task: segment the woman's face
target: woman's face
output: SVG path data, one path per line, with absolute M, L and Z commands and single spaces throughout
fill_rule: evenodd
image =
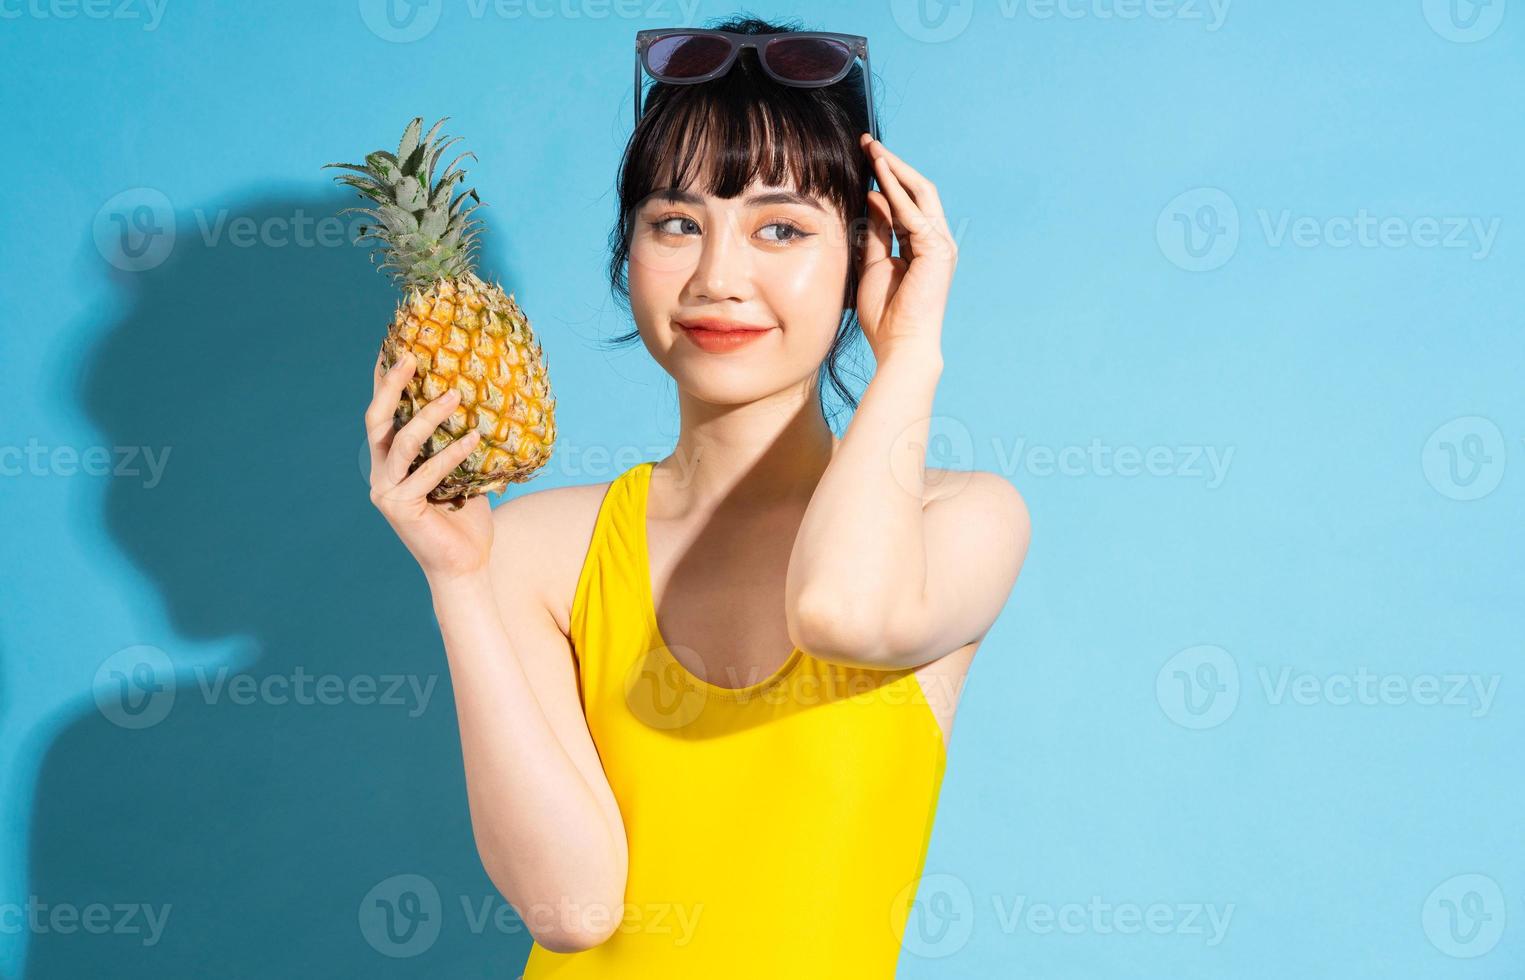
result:
M 673 194 L 658 190 L 636 209 L 629 253 L 628 279 L 632 312 L 647 349 L 684 391 L 712 404 L 739 404 L 755 400 L 809 380 L 822 364 L 842 319 L 850 253 L 842 217 L 824 198 L 800 196 L 792 187 L 754 183 L 734 199 L 720 199 L 688 187 Z M 758 331 L 738 334 L 694 329 L 704 327 L 754 327 Z

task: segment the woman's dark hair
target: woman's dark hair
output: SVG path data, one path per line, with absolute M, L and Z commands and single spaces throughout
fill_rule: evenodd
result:
M 617 220 L 610 236 L 609 276 L 613 293 L 629 314 L 628 262 L 636 209 L 656 190 L 681 188 L 690 179 L 707 180 L 701 189 L 723 199 L 739 196 L 754 179 L 779 186 L 792 181 L 799 192 L 818 195 L 840 209 L 850 244 L 857 242 L 866 225 L 866 196 L 872 171 L 858 134 L 871 130 L 865 112 L 863 67 L 858 61 L 841 81 L 824 87 L 806 88 L 778 84 L 763 71 L 753 50 L 747 49 L 724 76 L 699 84 L 675 85 L 654 82 L 645 95 L 643 113 L 628 141 L 618 174 Z M 843 300 L 844 314 L 817 380 L 817 400 L 829 421 L 823 392 L 828 377 L 835 392 L 854 410 L 859 402 L 842 377 L 841 362 L 860 332 L 854 307 L 859 258 L 854 247 Z M 777 24 L 751 17 L 733 17 L 709 28 L 753 35 L 805 29 L 797 24 Z M 639 340 L 637 329 L 604 342 L 611 349 Z M 707 160 L 707 174 L 694 171 Z

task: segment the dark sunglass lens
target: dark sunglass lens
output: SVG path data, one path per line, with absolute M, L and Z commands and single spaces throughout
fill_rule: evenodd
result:
M 843 42 L 822 38 L 780 38 L 769 42 L 765 47 L 764 54 L 768 67 L 780 77 L 803 82 L 820 82 L 830 80 L 843 73 L 854 57 L 852 50 Z
M 679 34 L 661 37 L 649 46 L 647 54 L 649 67 L 654 75 L 672 78 L 692 78 L 704 75 L 719 68 L 731 50 L 730 44 L 725 38 L 708 35 Z

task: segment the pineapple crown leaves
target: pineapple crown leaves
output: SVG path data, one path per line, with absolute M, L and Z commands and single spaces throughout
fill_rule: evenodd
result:
M 482 204 L 474 188 L 455 193 L 466 174 L 461 161 L 476 158 L 471 152 L 460 153 L 434 178 L 444 152 L 461 138 L 439 136 L 439 130 L 449 117 L 441 118 L 422 136 L 422 117 L 415 117 L 407 126 L 395 154 L 381 149 L 366 155 L 364 164 L 331 163 L 324 166 L 355 171 L 335 178 L 375 204 L 372 208 L 345 208 L 341 213 L 359 212 L 376 223 L 361 226 L 356 242 L 374 241 L 384 259 L 379 267 L 402 286 L 428 285 L 442 278 L 455 278 L 471 272 L 481 223 L 471 216 Z

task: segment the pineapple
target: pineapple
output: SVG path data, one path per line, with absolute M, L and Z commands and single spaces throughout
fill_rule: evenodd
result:
M 451 416 L 431 433 L 409 471 L 474 429 L 482 434 L 476 449 L 429 493 L 429 499 L 458 509 L 468 498 L 528 480 L 549 459 L 555 439 L 554 405 L 542 349 L 514 296 L 479 278 L 472 269 L 479 223 L 470 216 L 482 204 L 473 189 L 451 197 L 466 172 L 457 166 L 471 153 L 461 153 L 434 179 L 439 158 L 459 137 L 436 140 L 443 118 L 421 137 L 422 118 L 414 118 L 407 126 L 396 154 L 380 150 L 366 156 L 364 164 L 327 164 L 357 172 L 336 177 L 374 203 L 375 208 L 353 208 L 378 222 L 363 227 L 358 240 L 375 240 L 384 259 L 381 266 L 405 292 L 381 347 L 382 367 L 389 370 L 404 353 L 412 352 L 417 365 L 396 410 L 393 429 L 399 429 L 430 401 L 455 387 L 462 396 Z

